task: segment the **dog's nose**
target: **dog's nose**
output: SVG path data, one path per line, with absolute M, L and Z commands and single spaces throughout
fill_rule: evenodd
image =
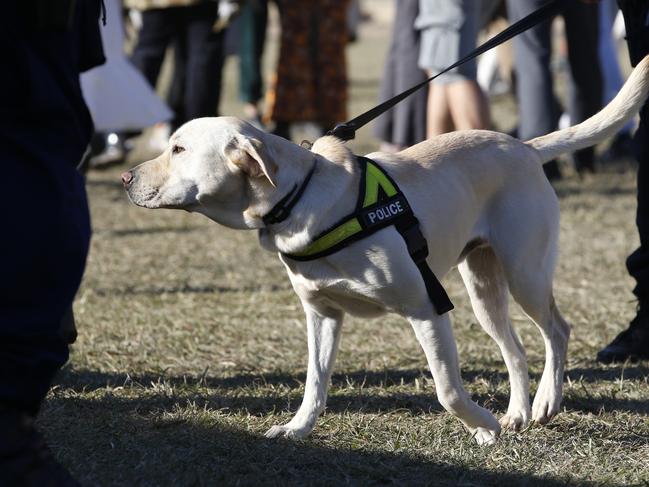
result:
M 132 183 L 133 179 L 133 174 L 130 170 L 121 174 L 121 179 L 123 183 L 124 186 L 127 187 Z

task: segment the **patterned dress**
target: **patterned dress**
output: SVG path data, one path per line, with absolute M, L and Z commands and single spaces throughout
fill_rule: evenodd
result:
M 281 45 L 276 75 L 269 94 L 270 107 L 269 118 L 276 122 L 294 122 L 311 121 L 319 123 L 326 129 L 331 128 L 336 123 L 346 121 L 347 85 L 345 50 L 348 34 L 346 24 L 346 16 L 348 0 L 302 0 L 298 3 L 287 0 L 276 0 L 280 10 L 281 26 Z

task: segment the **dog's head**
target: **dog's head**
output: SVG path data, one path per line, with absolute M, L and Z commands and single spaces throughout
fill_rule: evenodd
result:
M 259 194 L 273 191 L 281 182 L 275 152 L 264 142 L 264 138 L 272 137 L 235 118 L 228 117 L 194 119 L 181 127 L 171 137 L 167 148 L 159 157 L 141 164 L 122 174 L 122 181 L 130 199 L 137 205 L 148 208 L 173 208 L 202 213 L 215 221 L 233 228 L 257 228 L 261 225 L 259 216 L 250 211 L 251 203 Z

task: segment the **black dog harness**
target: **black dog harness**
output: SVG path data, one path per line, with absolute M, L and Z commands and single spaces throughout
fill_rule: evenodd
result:
M 429 250 L 417 220 L 405 196 L 391 178 L 376 162 L 364 157 L 356 156 L 361 172 L 359 195 L 355 210 L 315 238 L 313 242 L 300 252 L 282 255 L 297 261 L 309 261 L 330 255 L 356 241 L 369 236 L 382 229 L 393 225 L 405 241 L 409 254 L 416 265 L 424 281 L 428 296 L 439 315 L 446 313 L 454 307 L 441 284 L 426 263 Z M 315 164 L 300 187 L 295 186 L 263 219 L 265 224 L 277 223 L 287 218 L 291 209 L 301 196 L 315 169 Z

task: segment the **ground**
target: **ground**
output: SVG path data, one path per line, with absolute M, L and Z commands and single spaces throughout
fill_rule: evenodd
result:
M 423 355 L 408 324 L 396 315 L 374 320 L 347 319 L 327 409 L 311 437 L 304 441 L 268 440 L 262 435 L 271 425 L 288 421 L 301 399 L 306 367 L 306 338 L 302 309 L 276 256 L 260 250 L 255 233 L 230 231 L 197 215 L 165 210 L 149 211 L 130 204 L 119 182 L 119 168 L 87 175 L 94 234 L 84 282 L 75 303 L 79 339 L 43 408 L 39 422 L 57 458 L 85 484 L 92 485 L 458 485 L 469 486 L 496 485 L 649 485 L 649 367 L 636 364 L 602 366 L 594 361 L 595 353 L 633 318 L 632 281 L 624 270 L 624 258 L 638 244 L 634 224 L 635 200 L 634 166 L 624 161 L 582 181 L 570 172 L 557 187 L 562 211 L 560 258 L 554 289 L 559 306 L 573 326 L 566 371 L 563 411 L 546 427 L 534 425 L 519 434 L 505 432 L 495 446 L 477 447 L 458 421 L 441 408 Z M 476 323 L 456 270 L 443 281 L 457 308 L 452 314 L 464 381 L 473 398 L 500 416 L 506 411 L 509 391 L 506 371 L 496 347 Z M 361 31 L 361 41 L 350 48 L 351 94 L 350 116 L 358 114 L 375 102 L 388 33 L 387 15 L 380 12 Z M 528 351 L 533 392 L 543 367 L 543 347 L 538 333 L 517 307 L 512 308 L 514 322 Z M 236 60 L 227 65 L 223 113 L 241 113 L 236 98 Z M 510 98 L 495 99 L 495 121 L 505 130 L 514 110 Z M 359 153 L 374 150 L 378 144 L 366 127 L 352 146 Z

